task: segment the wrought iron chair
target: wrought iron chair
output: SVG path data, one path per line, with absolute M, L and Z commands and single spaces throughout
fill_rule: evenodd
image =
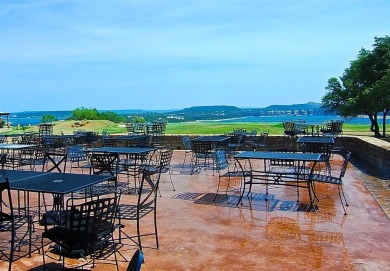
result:
M 70 172 L 71 174 L 73 168 L 79 168 L 83 171 L 84 167 L 90 169 L 91 167 L 89 160 L 88 154 L 84 151 L 84 147 L 79 145 L 74 145 L 72 146 L 68 146 L 67 151 L 67 156 L 68 164 L 70 164 Z
M 45 157 L 46 151 L 47 151 L 44 145 L 37 145 L 37 146 L 29 148 L 24 149 L 21 151 L 20 164 L 21 167 L 26 166 L 28 166 L 31 171 L 35 171 L 37 170 L 37 166 L 42 166 L 41 170 L 44 171 L 45 169 L 46 163 L 47 161 Z
M 44 247 L 44 240 L 47 239 L 54 243 L 54 251 L 57 251 L 62 259 L 62 270 L 65 270 L 65 258 L 74 256 L 74 254 L 85 259 L 90 255 L 92 259 L 92 266 L 95 267 L 95 261 L 98 257 L 97 252 L 99 251 L 100 256 L 106 256 L 107 252 L 107 245 L 111 242 L 117 270 L 119 270 L 114 242 L 113 234 L 116 228 L 114 223 L 118 205 L 120 194 L 116 193 L 105 197 L 93 198 L 68 198 L 66 205 L 66 209 L 64 213 L 64 223 L 51 228 L 45 228 L 41 241 L 43 249 Z M 46 266 L 45 257 L 48 252 L 43 252 L 43 261 L 44 269 Z
M 145 169 L 148 171 L 155 171 L 160 165 L 161 169 L 161 173 L 168 173 L 169 175 L 173 191 L 175 191 L 175 189 L 172 178 L 171 174 L 171 170 L 170 166 L 173 154 L 173 149 L 171 148 L 167 148 L 165 149 L 158 149 L 151 159 L 149 163 L 149 164 L 144 166 L 143 169 Z M 159 190 L 160 195 L 161 197 L 161 194 Z
M 119 158 L 119 154 L 115 153 L 90 153 L 90 174 L 97 175 L 107 175 L 112 177 L 106 183 L 102 183 L 95 185 L 91 187 L 91 193 L 94 195 L 105 194 L 113 190 L 117 189 L 118 185 L 118 174 L 120 173 Z
M 157 248 L 159 248 L 158 238 L 157 223 L 157 195 L 159 187 L 160 178 L 162 166 L 152 168 L 148 168 L 153 171 L 151 171 L 144 169 L 138 192 L 136 204 L 132 204 L 120 203 L 118 209 L 116 216 L 118 220 L 119 226 L 119 242 L 122 243 L 122 234 L 124 235 L 137 245 L 142 251 L 141 237 L 154 235 L 156 243 Z M 141 219 L 142 219 L 150 214 L 153 215 L 154 225 L 154 232 L 152 233 L 141 234 Z M 136 221 L 137 227 L 137 236 L 132 236 L 128 234 L 124 231 L 124 226 L 122 223 L 123 220 L 127 220 Z M 137 241 L 134 241 L 134 238 L 137 238 Z
M 338 192 L 341 203 L 344 211 L 344 215 L 348 214 L 347 213 L 345 207 L 345 206 L 349 206 L 344 193 L 343 188 L 343 180 L 342 180 L 345 175 L 351 155 L 351 152 L 347 151 L 341 154 L 343 158 L 343 162 L 341 166 L 335 164 L 331 165 L 330 170 L 324 174 L 313 174 L 311 177 L 315 198 L 318 200 L 315 190 L 315 183 L 324 183 L 332 185 L 336 185 L 338 188 Z M 343 198 L 345 202 L 344 205 Z
M 232 134 L 228 134 L 229 138 L 229 140 L 227 144 L 227 150 L 228 158 L 231 158 L 239 152 L 244 145 L 245 138 L 243 134 L 241 133 L 230 133 Z
M 14 259 L 14 252 L 17 247 L 22 245 L 25 238 L 28 236 L 29 255 L 31 258 L 31 245 L 32 229 L 33 217 L 28 212 L 29 210 L 25 208 L 19 208 L 17 212 L 14 209 L 8 178 L 4 180 L 0 181 L 0 232 L 10 232 L 10 239 L 6 240 L 10 242 L 10 252 L 8 256 L 3 249 L 3 245 L 0 251 L 0 255 L 4 255 L 8 259 L 9 265 L 8 271 L 12 269 L 12 263 Z M 17 233 L 21 233 L 22 237 L 17 240 Z M 19 240 L 18 244 L 15 243 Z
M 191 174 L 192 174 L 198 166 L 199 169 L 203 161 L 203 167 L 208 167 L 210 164 L 211 159 L 213 164 L 213 154 L 212 149 L 213 151 L 213 145 L 211 141 L 204 141 L 192 140 L 192 144 L 193 162 Z
M 221 185 L 221 180 L 227 177 L 228 181 L 225 192 L 225 196 L 227 196 L 227 193 L 231 184 L 229 183 L 233 180 L 236 181 L 239 179 L 240 183 L 243 176 L 251 176 L 251 172 L 249 171 L 245 171 L 239 170 L 234 164 L 234 169 L 231 170 L 231 167 L 228 162 L 228 158 L 226 152 L 223 150 L 218 150 L 213 153 L 214 155 L 214 160 L 215 168 L 218 172 L 218 184 L 217 191 L 214 198 L 214 202 L 216 201 Z M 239 187 L 241 187 L 241 184 L 239 184 Z
M 184 151 L 184 156 L 183 167 L 184 167 L 186 159 L 187 153 L 192 153 L 192 144 L 191 140 L 189 136 L 182 136 L 182 141 L 184 149 L 185 153 Z
M 4 169 L 5 163 L 6 165 L 7 157 L 7 153 L 3 153 L 1 154 L 0 155 L 0 163 L 1 169 Z

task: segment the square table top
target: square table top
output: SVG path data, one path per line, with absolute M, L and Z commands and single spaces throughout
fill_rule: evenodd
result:
M 0 179 L 9 178 L 10 188 L 14 190 L 59 194 L 66 194 L 103 182 L 112 178 L 110 175 L 92 175 L 68 173 L 44 172 L 27 171 L 5 170 L 0 170 Z
M 148 137 L 148 135 L 120 135 L 122 136 L 109 137 L 109 139 L 118 140 L 126 140 L 139 139 L 143 139 Z
M 321 154 L 319 153 L 305 153 L 295 152 L 297 153 L 291 152 L 282 152 L 262 151 L 245 151 L 241 153 L 234 156 L 234 158 L 239 159 L 278 159 L 282 160 L 301 161 L 313 161 L 313 162 L 317 161 L 317 162 L 321 160 Z
M 156 148 L 140 147 L 99 147 L 97 148 L 88 148 L 84 150 L 87 152 L 92 152 L 96 153 L 105 152 L 109 153 L 128 154 L 145 154 L 156 150 Z
M 194 141 L 201 141 L 218 142 L 222 142 L 229 139 L 229 137 L 225 136 L 201 136 L 199 137 L 194 139 Z
M 80 136 L 73 134 L 65 134 L 67 135 L 63 134 L 65 135 L 43 135 L 42 138 L 47 139 L 63 139 L 76 138 Z
M 332 137 L 314 137 L 306 136 L 304 137 L 299 137 L 297 141 L 297 143 L 306 143 L 311 144 L 309 143 L 328 144 L 334 144 L 335 142 L 334 138 Z
M 23 149 L 28 148 L 35 147 L 35 145 L 31 144 L 0 144 L 0 149 L 13 149 L 11 150 Z

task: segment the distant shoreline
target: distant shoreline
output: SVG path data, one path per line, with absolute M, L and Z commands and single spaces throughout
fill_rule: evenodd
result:
M 188 121 L 185 123 L 232 123 L 236 122 L 253 123 L 280 123 L 284 121 L 296 120 L 300 120 L 305 119 L 307 124 L 321 124 L 329 120 L 336 119 L 342 120 L 346 123 L 357 124 L 370 124 L 370 119 L 366 116 L 360 116 L 356 118 L 343 118 L 339 116 L 335 115 L 275 115 L 271 116 L 260 116 L 256 117 L 252 116 L 230 118 L 199 120 Z M 9 121 L 12 126 L 23 126 L 36 125 L 41 122 L 42 115 L 46 114 L 47 112 L 44 111 L 40 112 L 34 112 L 30 115 L 25 113 L 21 116 L 13 117 L 16 115 L 10 115 Z M 62 111 L 57 115 L 54 116 L 60 121 L 67 120 L 70 116 L 70 111 L 68 116 L 65 112 Z M 378 121 L 381 122 L 381 118 L 379 117 Z

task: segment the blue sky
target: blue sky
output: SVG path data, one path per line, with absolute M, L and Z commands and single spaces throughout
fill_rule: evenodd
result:
M 287 104 L 312 102 L 321 102 L 329 77 L 342 75 L 343 71 L 356 56 L 361 48 L 371 49 L 375 36 L 381 37 L 390 34 L 390 0 L 191 0 L 109 0 L 0 0 L 0 111 L 11 112 L 38 110 L 72 110 L 78 107 L 96 108 L 100 110 L 118 109 L 178 109 L 199 105 L 232 105 L 240 107 L 263 107 L 273 104 Z

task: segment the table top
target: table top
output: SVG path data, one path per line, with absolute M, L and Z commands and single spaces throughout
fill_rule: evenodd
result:
M 138 147 L 100 147 L 98 148 L 89 148 L 85 149 L 86 152 L 90 152 L 99 153 L 104 152 L 109 153 L 128 154 L 145 154 L 156 150 L 156 148 Z
M 31 144 L 0 144 L 0 149 L 23 149 L 28 148 L 35 147 L 35 145 Z
M 194 141 L 204 141 L 217 142 L 221 142 L 229 139 L 229 137 L 223 136 L 200 136 L 202 137 L 195 138 Z
M 278 159 L 282 160 L 301 161 L 317 161 L 317 162 L 321 160 L 321 154 L 319 153 L 305 153 L 295 152 L 297 153 L 289 152 L 283 152 L 261 151 L 245 151 L 235 156 L 233 156 L 237 159 Z
M 147 135 L 123 135 L 121 136 L 109 137 L 109 139 L 119 140 L 123 140 L 140 139 L 146 138 L 149 136 Z
M 9 170 L 0 170 L 0 179 L 9 178 L 10 188 L 14 190 L 59 194 L 66 194 L 109 180 L 113 176 L 105 175 L 94 175 L 78 174 L 68 173 L 46 172 L 27 171 Z
M 42 138 L 51 139 L 63 139 L 74 138 L 79 137 L 79 135 L 71 134 L 67 134 L 69 135 L 43 135 Z
M 306 136 L 304 137 L 299 137 L 297 141 L 297 143 L 311 143 L 328 144 L 334 144 L 335 142 L 334 138 L 332 137 L 312 137 Z

